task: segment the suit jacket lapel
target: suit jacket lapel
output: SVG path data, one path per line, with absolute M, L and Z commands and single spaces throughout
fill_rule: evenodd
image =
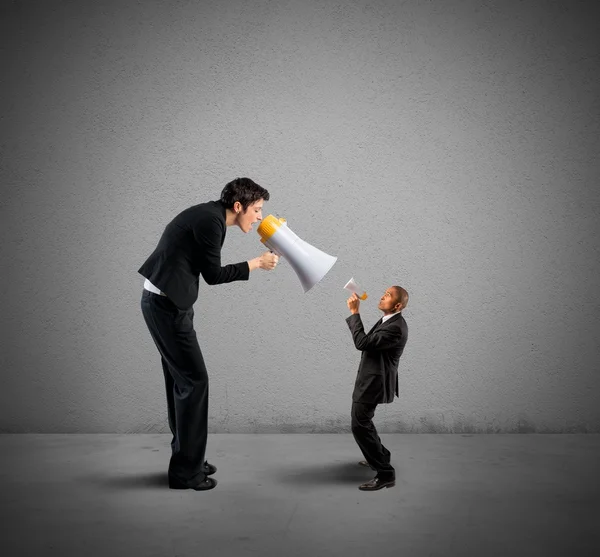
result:
M 369 332 L 368 334 L 370 334 L 378 327 L 382 324 L 382 318 L 380 318 L 375 324 Z
M 382 324 L 383 316 L 373 327 L 369 332 L 369 334 L 371 333 L 378 327 Z M 396 319 L 398 315 L 401 315 L 401 313 L 396 313 L 385 322 L 388 323 Z

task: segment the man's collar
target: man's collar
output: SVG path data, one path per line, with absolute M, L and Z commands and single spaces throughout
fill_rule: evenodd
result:
M 391 314 L 385 315 L 381 318 L 383 323 L 393 317 L 397 315 L 401 314 L 401 311 L 397 312 L 395 312 Z

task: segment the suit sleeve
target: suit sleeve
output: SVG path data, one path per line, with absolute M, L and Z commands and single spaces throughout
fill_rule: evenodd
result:
M 200 271 L 207 284 L 215 285 L 240 280 L 248 280 L 249 276 L 249 266 L 247 262 L 243 262 L 221 266 L 221 255 L 222 239 L 225 232 L 223 223 L 216 216 L 212 216 L 201 220 L 193 228 L 193 235 L 199 249 L 203 252 L 202 263 Z
M 356 349 L 362 351 L 380 351 L 389 349 L 401 345 L 402 334 L 401 330 L 396 327 L 392 327 L 378 328 L 370 334 L 365 333 L 362 321 L 359 314 L 352 314 L 346 320 L 350 329 Z

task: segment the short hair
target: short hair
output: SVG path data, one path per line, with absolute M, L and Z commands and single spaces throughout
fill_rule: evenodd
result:
M 403 288 L 399 286 L 394 286 L 391 288 L 395 291 L 396 295 L 396 303 L 401 303 L 404 309 L 407 306 L 409 298 L 408 292 Z
M 221 192 L 220 201 L 229 209 L 233 208 L 234 202 L 240 202 L 245 212 L 250 205 L 261 199 L 268 201 L 270 196 L 268 191 L 249 178 L 243 177 L 234 179 L 225 186 Z

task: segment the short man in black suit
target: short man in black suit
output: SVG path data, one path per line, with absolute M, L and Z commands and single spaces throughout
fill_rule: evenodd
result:
M 359 311 L 360 300 L 355 293 L 346 301 L 351 314 L 346 320 L 351 332 L 355 346 L 362 353 L 352 398 L 351 423 L 352 433 L 366 460 L 359 463 L 364 466 L 369 466 L 377 472 L 374 479 L 358 487 L 362 491 L 372 491 L 395 486 L 395 470 L 391 464 L 391 452 L 382 444 L 372 420 L 378 404 L 394 402 L 394 395 L 398 396 L 398 364 L 407 340 L 408 328 L 405 320 L 401 313 L 408 303 L 408 294 L 403 287 L 393 286 L 386 290 L 379 303 L 378 307 L 384 315 L 369 332 L 365 333 Z
M 212 201 L 192 206 L 178 214 L 166 227 L 155 249 L 137 272 L 146 278 L 141 303 L 142 313 L 153 340 L 160 354 L 166 387 L 169 425 L 173 436 L 171 444 L 172 450 L 168 473 L 170 489 L 212 490 L 218 482 L 208 476 L 216 473 L 216 468 L 205 460 L 207 432 L 209 389 L 208 375 L 193 325 L 194 310 L 192 306 L 197 299 L 200 274 L 209 286 L 240 280 L 248 280 L 250 271 L 257 269 L 273 270 L 279 257 L 269 251 L 249 261 L 221 266 L 221 251 L 228 226 L 236 225 L 245 233 L 251 232 L 253 224 L 261 220 L 263 203 L 269 200 L 269 192 L 248 178 L 238 178 L 225 186 L 218 201 Z

